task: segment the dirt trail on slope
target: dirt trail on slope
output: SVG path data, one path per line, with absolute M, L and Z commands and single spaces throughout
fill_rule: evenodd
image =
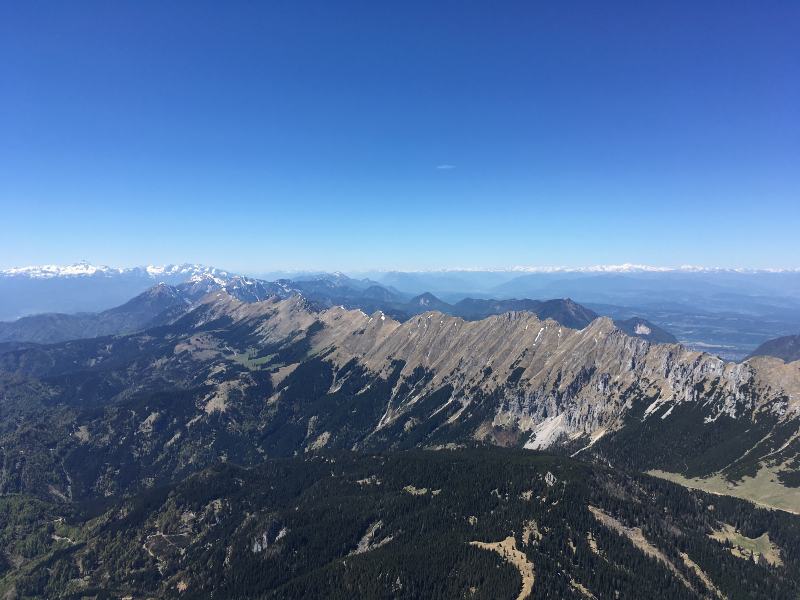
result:
M 715 585 L 705 572 L 685 553 L 681 552 L 680 554 L 686 566 L 693 570 L 697 576 L 701 579 L 708 589 L 712 591 L 719 598 L 723 600 L 727 598 Z
M 516 548 L 515 538 L 512 535 L 503 540 L 496 542 L 487 542 L 473 541 L 469 544 L 480 548 L 496 552 L 505 560 L 517 568 L 522 578 L 522 588 L 516 600 L 524 600 L 529 597 L 532 592 L 535 576 L 533 563 L 529 561 L 526 555 Z
M 638 548 L 645 554 L 652 557 L 661 562 L 692 592 L 696 592 L 690 583 L 679 570 L 663 552 L 649 542 L 644 535 L 641 528 L 633 528 L 625 526 L 619 521 L 606 513 L 600 509 L 590 505 L 588 508 L 599 522 L 606 527 L 626 537 Z M 687 563 L 690 568 L 694 566 Z M 710 588 L 716 592 L 716 588 Z M 712 585 L 709 578 L 709 584 Z

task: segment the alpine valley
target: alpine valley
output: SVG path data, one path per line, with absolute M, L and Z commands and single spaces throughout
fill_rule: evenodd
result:
M 798 598 L 800 588 L 800 366 L 794 353 L 762 351 L 738 363 L 680 345 L 669 332 L 637 315 L 615 321 L 569 299 L 494 299 L 470 296 L 450 303 L 428 292 L 412 296 L 392 286 L 336 274 L 262 280 L 205 268 L 183 266 L 126 302 L 94 312 L 36 314 L 0 324 L 0 598 L 389 598 Z

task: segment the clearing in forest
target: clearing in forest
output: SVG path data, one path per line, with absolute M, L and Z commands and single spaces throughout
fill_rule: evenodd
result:
M 533 590 L 534 578 L 534 567 L 525 554 L 516 548 L 516 542 L 514 536 L 510 536 L 501 541 L 495 542 L 487 542 L 473 541 L 469 544 L 483 549 L 493 551 L 499 554 L 505 560 L 517 568 L 522 578 L 522 588 L 516 600 L 524 600 L 529 597 Z
M 752 556 L 757 560 L 759 556 L 768 563 L 774 566 L 780 566 L 782 562 L 780 555 L 780 549 L 771 541 L 767 532 L 756 538 L 748 538 L 735 529 L 731 524 L 723 523 L 721 528 L 713 532 L 709 537 L 723 543 L 727 541 L 732 544 L 731 553 L 735 556 L 748 559 Z

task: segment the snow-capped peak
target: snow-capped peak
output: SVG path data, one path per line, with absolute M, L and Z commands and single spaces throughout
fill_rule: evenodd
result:
M 102 265 L 99 266 L 90 264 L 86 262 L 82 262 L 69 265 L 46 265 L 15 267 L 0 271 L 0 274 L 8 276 L 17 276 L 35 278 L 69 277 L 86 276 L 109 273 L 122 273 L 125 269 L 117 269 Z
M 75 277 L 125 275 L 129 274 L 146 276 L 153 279 L 184 277 L 189 280 L 192 276 L 207 274 L 227 277 L 228 273 L 219 269 L 198 264 L 160 265 L 149 265 L 140 267 L 118 268 L 101 265 L 94 265 L 84 261 L 69 265 L 57 265 L 53 264 L 17 267 L 0 270 L 0 276 L 29 278 L 34 279 L 43 279 Z
M 191 264 L 185 263 L 177 265 L 172 264 L 160 266 L 153 265 L 149 265 L 143 269 L 152 277 L 169 276 L 176 276 L 183 275 L 189 278 L 200 275 L 219 275 L 225 277 L 231 276 L 228 272 L 220 269 L 199 264 Z
M 187 280 L 192 283 L 197 283 L 209 281 L 213 282 L 220 286 L 225 286 L 227 282 L 221 277 L 217 276 L 210 272 L 201 272 L 191 275 Z

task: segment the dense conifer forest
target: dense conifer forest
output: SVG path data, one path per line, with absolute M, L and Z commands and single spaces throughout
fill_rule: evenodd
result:
M 59 505 L 15 494 L 0 498 L 0 541 L 4 549 L 0 572 L 0 590 L 10 598 L 114 598 L 123 597 L 208 598 L 270 598 L 517 598 L 523 588 L 523 577 L 533 573 L 532 598 L 700 598 L 763 599 L 796 598 L 800 590 L 800 517 L 758 508 L 744 501 L 696 492 L 647 476 L 631 476 L 599 466 L 530 451 L 478 448 L 434 451 L 415 450 L 373 455 L 339 452 L 270 460 L 252 469 L 221 463 L 174 485 L 155 488 L 128 498 Z M 768 539 L 774 553 L 749 554 L 731 542 L 711 538 L 727 526 L 744 540 Z M 495 544 L 504 540 L 510 545 L 495 550 L 471 543 Z

